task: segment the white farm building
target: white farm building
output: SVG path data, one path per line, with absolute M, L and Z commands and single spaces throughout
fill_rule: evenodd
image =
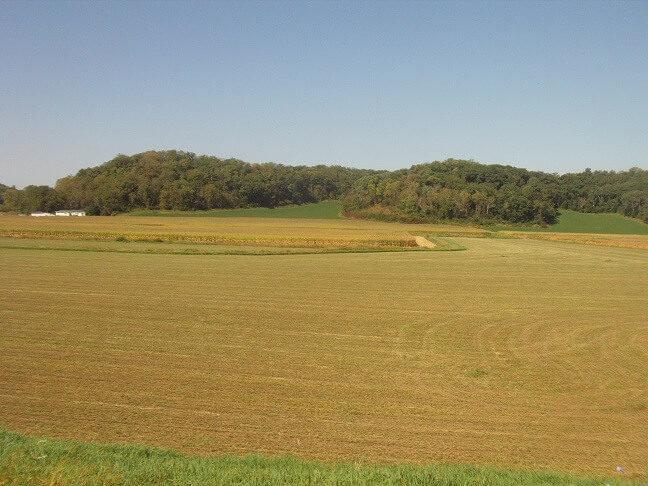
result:
M 86 216 L 86 215 L 85 211 L 81 210 L 59 210 L 55 212 L 56 217 L 57 216 Z
M 51 213 L 49 213 L 40 211 L 36 211 L 31 213 L 31 216 L 36 217 L 42 217 L 55 216 Z

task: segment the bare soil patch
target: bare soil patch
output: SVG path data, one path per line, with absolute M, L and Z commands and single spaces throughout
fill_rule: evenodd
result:
M 416 242 L 419 247 L 430 248 L 435 248 L 436 244 L 432 242 L 421 236 L 415 236 L 415 238 Z

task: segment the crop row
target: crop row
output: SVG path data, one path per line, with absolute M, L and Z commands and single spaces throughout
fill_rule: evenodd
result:
M 258 245 L 263 246 L 320 247 L 408 248 L 417 246 L 414 237 L 406 237 L 402 239 L 344 239 L 320 237 L 296 237 L 268 236 L 233 234 L 216 234 L 144 233 L 108 232 L 92 232 L 61 230 L 43 230 L 10 229 L 0 231 L 0 236 L 24 238 L 73 239 L 80 240 L 108 240 L 154 242 L 189 242 L 193 243 Z

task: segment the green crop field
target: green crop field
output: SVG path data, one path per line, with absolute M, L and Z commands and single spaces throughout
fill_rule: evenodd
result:
M 204 456 L 260 454 L 321 461 L 372 464 L 470 464 L 514 470 L 542 470 L 580 475 L 614 476 L 617 465 L 626 471 L 624 478 L 646 479 L 648 471 L 648 321 L 648 251 L 512 238 L 473 238 L 488 234 L 475 228 L 394 224 L 349 220 L 104 217 L 100 218 L 26 218 L 0 217 L 0 426 L 23 434 L 88 441 L 141 443 Z M 447 251 L 303 254 L 330 243 L 412 241 L 421 234 Z M 246 256 L 208 253 L 242 248 L 302 254 Z M 228 237 L 219 243 L 204 241 L 215 234 Z M 645 237 L 633 236 L 632 244 L 643 244 Z M 185 256 L 198 248 L 205 254 Z
M 500 226 L 488 228 L 494 231 L 548 232 L 561 233 L 617 234 L 640 235 L 648 235 L 648 225 L 638 220 L 622 216 L 618 214 L 599 214 L 583 213 L 571 210 L 561 209 L 557 223 L 546 228 L 536 227 L 512 227 Z
M 132 216 L 194 217 L 238 218 L 246 217 L 261 218 L 289 218 L 312 219 L 342 219 L 341 213 L 342 209 L 339 203 L 332 201 L 326 201 L 298 206 L 279 207 L 270 209 L 266 208 L 233 209 L 225 210 L 193 211 L 136 211 L 131 213 Z

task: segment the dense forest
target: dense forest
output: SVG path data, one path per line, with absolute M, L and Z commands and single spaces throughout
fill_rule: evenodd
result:
M 4 201 L 4 192 L 8 189 L 10 189 L 10 187 L 0 183 L 0 207 L 3 205 Z
M 198 210 L 258 207 L 273 207 L 314 202 L 330 199 L 339 199 L 351 190 L 355 181 L 376 171 L 352 169 L 336 166 L 294 167 L 271 163 L 252 164 L 233 159 L 225 160 L 208 156 L 197 156 L 193 153 L 174 151 L 152 151 L 131 156 L 121 155 L 98 167 L 83 169 L 76 174 L 58 180 L 55 189 L 44 186 L 28 186 L 20 191 L 9 189 L 5 191 L 4 209 L 23 212 L 60 209 L 85 209 L 89 214 L 110 215 L 135 209 Z
M 54 188 L 46 186 L 28 186 L 21 190 L 0 185 L 0 210 L 24 213 L 37 210 L 84 209 L 90 214 L 111 215 L 136 209 L 203 210 L 220 208 L 273 207 L 333 199 L 341 201 L 345 212 L 357 217 L 414 222 L 433 221 L 456 221 L 549 224 L 554 222 L 560 207 L 585 212 L 616 212 L 648 222 L 648 171 L 637 168 L 619 172 L 587 170 L 583 173 L 558 175 L 499 165 L 484 165 L 471 161 L 449 159 L 443 162 L 432 162 L 393 172 L 355 169 L 336 166 L 286 166 L 272 163 L 252 164 L 234 159 L 222 159 L 177 151 L 152 151 L 130 156 L 120 155 L 98 167 L 82 169 L 75 175 L 60 179 Z
M 533 223 L 543 225 L 553 223 L 560 208 L 594 213 L 615 212 L 648 222 L 648 171 L 636 168 L 620 172 L 587 170 L 583 173 L 558 175 L 498 165 L 482 165 L 475 162 L 449 159 L 445 161 L 413 166 L 409 169 L 366 176 L 356 182 L 352 191 L 344 197 L 344 207 L 348 212 L 364 217 L 415 222 L 447 220 L 468 220 L 478 222 Z

